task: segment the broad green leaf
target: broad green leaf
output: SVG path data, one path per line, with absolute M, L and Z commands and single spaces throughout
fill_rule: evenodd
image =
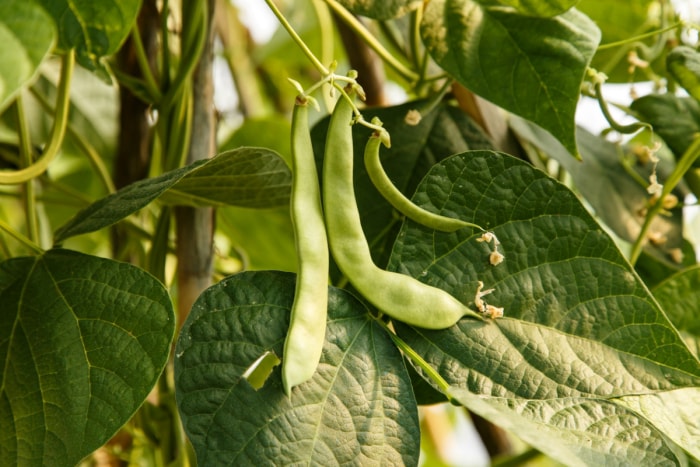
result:
M 579 0 L 554 0 L 550 1 L 532 0 L 494 0 L 499 4 L 513 8 L 519 13 L 525 15 L 539 17 L 552 17 L 563 13 L 575 6 L 579 3 Z M 479 0 L 481 4 L 488 2 L 483 2 Z
M 114 224 L 141 209 L 157 198 L 195 168 L 208 162 L 208 160 L 203 160 L 182 168 L 168 172 L 158 177 L 142 180 L 129 185 L 114 193 L 95 202 L 79 212 L 65 224 L 56 231 L 54 237 L 54 243 L 59 244 L 68 238 L 77 235 L 96 231 Z
M 275 369 L 261 388 L 255 390 L 242 376 L 246 369 L 268 350 L 281 356 L 294 294 L 294 275 L 267 271 L 242 273 L 228 278 L 204 292 L 197 301 L 182 329 L 175 351 L 175 378 L 177 401 L 185 429 L 194 447 L 199 465 L 418 465 L 419 434 L 416 404 L 401 355 L 386 334 L 367 314 L 367 310 L 347 292 L 331 288 L 329 299 L 329 316 L 323 355 L 316 374 L 310 381 L 294 388 L 290 399 L 284 394 L 279 367 Z
M 695 356 L 700 355 L 700 320 L 697 315 L 700 308 L 700 290 L 698 286 L 700 282 L 700 266 L 694 266 L 675 274 L 656 286 L 653 290 L 654 295 L 672 322 L 685 338 L 689 347 L 694 350 Z
M 671 149 L 676 157 L 680 158 L 693 141 L 696 133 L 700 131 L 700 105 L 695 99 L 687 97 L 678 97 L 672 94 L 649 94 L 633 101 L 630 108 L 638 114 L 640 119 L 649 123 L 653 126 L 654 132 L 660 136 Z M 696 166 L 700 163 L 696 162 Z
M 574 118 L 584 73 L 598 45 L 600 33 L 597 27 L 588 17 L 574 9 L 553 18 L 536 18 L 524 16 L 502 8 L 484 6 L 472 0 L 432 0 L 426 7 L 421 26 L 421 34 L 430 53 L 437 63 L 473 92 L 513 113 L 536 123 L 550 132 L 573 154 L 577 154 Z
M 452 396 L 475 413 L 519 436 L 526 442 L 552 458 L 570 467 L 607 466 L 619 465 L 662 466 L 688 465 L 688 459 L 681 450 L 661 432 L 630 409 L 606 400 L 561 397 L 547 400 L 534 400 L 499 398 L 484 399 L 461 388 L 451 388 Z
M 291 185 L 291 173 L 281 156 L 272 150 L 252 147 L 243 147 L 234 150 L 223 152 L 190 172 L 167 191 L 161 200 L 167 204 L 188 205 L 193 206 L 230 205 L 252 208 L 267 208 L 288 205 Z
M 76 57 L 79 63 L 88 69 L 96 71 L 105 76 L 104 66 L 101 62 L 102 58 L 111 55 L 117 51 L 128 35 L 137 17 L 141 4 L 141 0 L 104 0 L 99 2 L 68 0 L 38 0 L 53 17 L 58 26 L 59 38 L 59 46 L 63 49 L 75 48 L 77 53 Z
M 531 146 L 543 151 L 562 165 L 572 177 L 575 187 L 582 194 L 597 216 L 623 240 L 634 242 L 641 231 L 650 196 L 646 189 L 652 169 L 651 162 L 640 168 L 635 158 L 629 154 L 632 149 L 628 146 L 621 147 L 594 135 L 582 128 L 577 128 L 577 137 L 582 160 L 575 160 L 555 138 L 532 123 L 512 115 L 510 125 L 525 146 Z M 679 267 L 673 259 L 674 250 L 682 247 L 683 238 L 682 209 L 673 209 L 670 216 L 657 216 L 652 222 L 650 230 L 657 238 L 666 240 L 655 245 L 649 241 L 645 247 L 647 252 L 672 267 Z M 662 184 L 672 168 L 660 162 L 657 168 L 658 177 Z M 635 159 L 627 169 L 623 164 L 622 157 L 623 153 L 628 159 Z M 679 199 L 683 199 L 686 193 L 677 188 L 674 192 Z M 629 172 L 635 172 L 636 176 L 631 176 Z
M 696 386 L 700 383 L 700 365 L 608 235 L 604 233 L 569 189 L 522 161 L 492 151 L 475 151 L 450 157 L 434 167 L 412 199 L 420 205 L 441 212 L 448 211 L 462 219 L 481 225 L 495 233 L 506 261 L 493 267 L 488 260 L 494 245 L 475 241 L 482 233 L 466 229 L 450 234 L 437 233 L 411 222 L 405 222 L 393 250 L 389 268 L 407 274 L 444 289 L 468 305 L 474 303 L 478 281 L 483 281 L 484 289 L 496 289 L 482 299 L 505 310 L 505 318 L 484 322 L 466 319 L 444 331 L 426 331 L 395 323 L 399 335 L 453 386 L 480 396 L 510 404 L 569 398 L 577 400 L 637 395 Z M 588 447 L 593 451 L 606 453 L 609 445 L 599 442 Z M 546 412 L 533 415 L 538 423 L 550 423 Z M 624 420 L 620 419 L 609 418 L 611 428 Z M 644 415 L 654 425 L 653 413 Z
M 56 26 L 52 19 L 43 8 L 31 1 L 21 0 L 3 0 L 0 4 L 0 63 L 0 113 L 20 90 L 34 79 L 40 65 L 52 49 L 56 41 Z
M 666 57 L 667 68 L 671 74 L 686 91 L 696 100 L 700 100 L 700 54 L 693 48 L 686 46 L 680 46 L 674 48 Z
M 420 0 L 338 0 L 339 3 L 350 11 L 358 15 L 366 16 L 378 20 L 383 20 L 395 18 L 403 15 L 419 6 L 421 2 Z
M 452 154 L 472 149 L 493 149 L 493 144 L 473 120 L 458 108 L 443 102 L 431 110 L 429 101 L 419 100 L 387 108 L 363 110 L 364 116 L 367 120 L 377 116 L 391 135 L 392 148 L 382 148 L 380 155 L 383 167 L 397 188 L 410 197 L 418 184 L 433 164 Z M 363 153 L 371 131 L 359 125 L 353 127 L 354 161 L 354 179 L 356 195 L 364 231 L 370 243 L 374 260 L 379 265 L 386 264 L 398 225 L 398 218 L 390 204 L 384 199 L 371 182 L 364 166 Z M 312 137 L 317 164 L 320 171 L 329 119 L 324 119 L 312 128 Z M 411 110 L 418 110 L 422 117 L 418 125 L 409 125 L 406 121 L 406 115 Z M 387 233 L 393 222 L 396 228 Z
M 138 409 L 156 382 L 169 356 L 175 321 L 170 300 L 164 286 L 140 268 L 67 250 L 51 250 L 38 257 L 19 257 L 0 263 L 0 361 L 2 365 L 0 380 L 0 458 L 2 465 L 36 465 L 73 466 L 107 441 Z

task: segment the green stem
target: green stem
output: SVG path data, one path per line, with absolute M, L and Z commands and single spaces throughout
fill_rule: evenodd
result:
M 55 114 L 53 125 L 49 142 L 44 150 L 42 157 L 28 167 L 15 171 L 0 171 L 0 185 L 5 184 L 16 184 L 23 183 L 36 177 L 45 172 L 50 164 L 59 152 L 64 137 L 68 119 L 68 114 L 70 105 L 70 85 L 75 64 L 75 53 L 73 49 L 69 49 L 64 56 L 59 80 Z
M 450 386 L 435 369 L 431 366 L 411 347 L 404 341 L 383 321 L 381 319 L 375 318 L 375 320 L 387 333 L 396 346 L 432 380 L 436 383 L 440 391 L 447 396 L 449 400 L 453 400 L 450 394 Z
M 658 30 L 653 31 L 635 36 L 626 39 L 605 44 L 598 46 L 598 51 L 609 49 L 639 42 L 643 40 L 675 29 L 684 26 L 686 22 L 680 21 L 671 25 Z
M 84 153 L 88 158 L 103 184 L 109 193 L 114 193 L 116 190 L 109 170 L 93 146 L 74 129 L 72 125 L 68 124 L 66 128 L 67 133 Z M 30 88 L 34 97 L 45 110 L 51 111 L 51 107 L 47 100 L 34 88 Z
M 692 165 L 700 156 L 700 137 L 696 137 L 692 144 L 687 149 L 664 184 L 664 187 L 661 194 L 653 205 L 649 209 L 639 234 L 632 248 L 630 255 L 630 263 L 634 266 L 640 255 L 649 229 L 653 220 L 663 209 L 663 200 L 668 196 L 681 180 L 686 172 L 691 169 Z
M 20 93 L 17 98 L 15 104 L 16 116 L 18 132 L 21 167 L 30 167 L 33 161 L 30 132 L 26 119 L 24 104 L 24 99 Z M 28 180 L 24 184 L 24 190 L 23 197 L 27 227 L 27 231 L 30 239 L 35 243 L 39 243 L 39 232 L 36 199 L 36 187 L 33 178 Z
M 330 75 L 330 71 L 320 62 L 293 28 L 272 0 L 265 0 L 265 2 L 291 37 L 292 39 L 307 57 L 322 76 Z
M 595 96 L 599 104 L 601 110 L 605 118 L 612 128 L 616 131 L 623 134 L 630 134 L 645 128 L 653 131 L 652 127 L 649 123 L 643 122 L 635 122 L 627 125 L 623 125 L 617 122 L 609 111 L 608 103 L 604 98 L 602 94 L 602 87 L 603 79 L 598 78 L 594 78 L 594 82 Z
M 7 223 L 0 219 L 0 230 L 5 232 L 25 246 L 37 254 L 43 254 L 44 252 L 37 244 L 14 229 Z
M 329 7 L 350 27 L 364 40 L 367 44 L 386 64 L 390 66 L 400 75 L 410 83 L 414 83 L 419 80 L 419 75 L 396 59 L 369 31 L 358 19 L 342 6 L 334 0 L 324 0 Z
M 158 103 L 162 100 L 162 95 L 151 69 L 141 36 L 138 22 L 136 22 L 132 29 L 132 38 L 138 64 L 146 84 L 146 88 L 154 103 Z

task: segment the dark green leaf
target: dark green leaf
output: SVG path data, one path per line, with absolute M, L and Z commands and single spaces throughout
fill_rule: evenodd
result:
M 565 422 L 552 416 L 572 402 L 596 408 L 595 400 L 697 386 L 700 381 L 700 362 L 695 358 L 610 238 L 603 232 L 569 189 L 518 159 L 490 151 L 476 151 L 453 156 L 436 165 L 416 192 L 414 202 L 434 210 L 448 210 L 460 218 L 483 226 L 496 234 L 506 261 L 493 267 L 488 258 L 493 246 L 475 240 L 481 233 L 464 230 L 451 234 L 441 234 L 410 222 L 405 222 L 393 251 L 389 267 L 445 289 L 466 304 L 474 304 L 478 280 L 496 291 L 482 298 L 490 304 L 505 308 L 505 317 L 488 323 L 467 319 L 444 331 L 426 331 L 395 323 L 398 333 L 452 386 L 480 396 L 488 405 L 523 406 L 513 412 L 515 417 L 532 403 L 530 419 L 538 424 L 551 424 L 555 429 L 542 430 L 538 448 L 557 458 L 556 447 L 546 450 L 546 445 L 555 445 L 571 434 L 556 435 Z M 601 413 L 612 410 L 609 427 L 618 431 L 627 416 L 602 401 L 595 410 Z M 592 442 L 584 449 L 604 455 L 610 446 L 595 434 L 600 426 L 590 425 Z M 643 414 L 647 421 L 666 432 L 653 414 Z M 577 434 L 574 443 L 583 443 L 585 439 Z M 640 414 L 637 424 L 647 424 Z M 574 414 L 583 409 L 572 408 Z
M 526 119 L 533 121 L 556 136 L 572 154 L 577 154 L 574 118 L 584 73 L 596 49 L 601 34 L 591 19 L 574 9 L 553 18 L 536 18 L 524 16 L 502 8 L 484 6 L 472 0 L 433 0 L 427 5 L 421 27 L 421 33 L 430 53 L 437 62 L 467 88 L 488 100 Z
M 241 148 L 223 153 L 214 158 L 202 160 L 181 168 L 166 173 L 158 177 L 138 181 L 94 203 L 80 212 L 55 232 L 55 240 L 57 244 L 72 236 L 95 231 L 107 227 L 136 212 L 167 192 L 164 201 L 172 204 L 207 205 L 224 203 L 248 207 L 267 207 L 284 205 L 288 203 L 291 178 L 290 171 L 278 154 L 265 149 L 253 148 Z
M 646 189 L 652 169 L 650 162 L 643 166 L 626 168 L 623 164 L 623 156 L 630 152 L 630 147 L 621 147 L 594 135 L 582 128 L 578 128 L 577 135 L 582 161 L 575 160 L 555 138 L 532 123 L 513 116 L 510 120 L 510 125 L 524 144 L 534 146 L 559 162 L 570 174 L 578 191 L 583 195 L 597 216 L 621 238 L 629 242 L 635 241 L 645 220 L 645 213 L 648 206 L 650 196 Z M 672 267 L 679 267 L 673 258 L 676 250 L 682 248 L 682 209 L 674 209 L 669 216 L 657 216 L 652 222 L 650 230 L 657 238 L 666 240 L 655 245 L 649 242 L 644 248 L 647 252 Z M 671 168 L 659 163 L 657 172 L 660 180 L 664 181 Z M 686 195 L 684 191 L 677 188 L 674 192 L 680 200 Z M 629 171 L 636 171 L 636 177 L 631 176 Z
M 171 204 L 195 206 L 228 205 L 252 208 L 267 208 L 288 205 L 291 185 L 291 172 L 280 155 L 273 151 L 264 148 L 243 147 L 224 152 L 188 173 L 165 193 L 161 201 Z
M 85 456 L 105 443 L 133 414 L 142 403 L 156 382 L 169 356 L 175 321 L 171 303 L 165 288 L 150 275 L 134 266 L 65 250 L 52 250 L 39 257 L 18 257 L 0 264 L 0 360 L 3 364 L 0 382 L 0 457 L 3 465 L 33 465 L 74 466 Z
M 257 392 L 242 376 L 243 372 L 265 352 L 270 350 L 281 355 L 294 293 L 294 275 L 267 271 L 243 273 L 230 277 L 207 290 L 197 301 L 184 325 L 176 347 L 175 372 L 178 405 L 186 431 L 195 449 L 199 465 L 418 465 L 419 433 L 416 404 L 401 355 L 381 328 L 369 317 L 365 308 L 347 292 L 331 289 L 329 299 L 329 317 L 323 354 L 317 373 L 311 380 L 293 389 L 290 399 L 284 393 L 278 367 Z
M 700 106 L 694 98 L 680 97 L 670 94 L 651 94 L 642 97 L 632 102 L 631 109 L 639 115 L 640 119 L 649 123 L 653 126 L 654 132 L 660 136 L 671 149 L 677 158 L 681 157 L 692 142 L 696 133 L 700 131 Z
M 96 231 L 114 224 L 144 207 L 157 198 L 181 179 L 187 174 L 201 165 L 205 164 L 210 160 L 203 160 L 182 168 L 171 171 L 158 177 L 142 180 L 129 185 L 110 195 L 95 202 L 78 213 L 55 232 L 54 239 L 55 243 L 59 244 L 68 238 L 77 235 Z
M 56 40 L 56 25 L 46 11 L 34 2 L 23 0 L 3 0 L 0 4 L 0 62 L 0 112 L 2 112 L 9 102 L 14 98 L 21 88 L 30 83 L 35 76 L 40 65 L 51 50 Z
M 141 0 L 105 0 L 97 2 L 87 1 L 52 0 L 38 0 L 53 17 L 58 26 L 59 36 L 59 46 L 63 49 L 75 48 L 77 53 L 77 59 L 80 64 L 91 70 L 96 70 L 102 74 L 106 73 L 100 59 L 116 52 L 126 38 L 134 23 L 141 5 Z
M 338 3 L 357 15 L 361 15 L 380 20 L 384 20 L 394 18 L 401 16 L 420 5 L 420 0 L 338 0 Z

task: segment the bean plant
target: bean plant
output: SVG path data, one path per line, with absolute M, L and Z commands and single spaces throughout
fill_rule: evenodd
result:
M 129 0 L 93 2 L 2 0 L 0 8 L 0 466 L 146 465 L 163 466 L 363 465 L 451 465 L 437 424 L 447 424 L 466 461 L 478 462 L 480 448 L 494 465 L 647 466 L 700 466 L 700 270 L 695 249 L 700 235 L 693 211 L 700 193 L 700 26 L 678 11 L 683 1 L 516 0 L 310 0 L 257 2 L 279 26 L 269 39 L 254 39 L 261 25 L 226 0 Z M 476 430 L 481 443 L 466 443 L 454 417 Z M 235 105 L 217 97 L 235 93 Z

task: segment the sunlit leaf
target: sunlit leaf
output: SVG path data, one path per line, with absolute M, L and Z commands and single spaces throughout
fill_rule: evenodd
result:
M 466 319 L 443 331 L 429 331 L 395 323 L 398 334 L 439 373 L 453 389 L 478 396 L 491 409 L 500 414 L 494 423 L 516 429 L 515 434 L 531 442 L 532 434 L 521 432 L 539 425 L 537 448 L 562 461 L 558 446 L 569 444 L 566 452 L 578 456 L 581 462 L 594 465 L 602 458 L 614 463 L 620 452 L 638 459 L 662 459 L 672 454 L 661 423 L 652 413 L 639 414 L 608 403 L 607 399 L 697 386 L 700 381 L 700 362 L 694 357 L 610 237 L 604 233 L 569 189 L 524 162 L 502 154 L 488 151 L 474 151 L 449 157 L 432 169 L 413 197 L 418 204 L 440 212 L 446 210 L 464 220 L 481 225 L 496 234 L 506 261 L 494 267 L 488 258 L 495 245 L 476 241 L 481 232 L 464 229 L 451 234 L 438 233 L 409 221 L 405 222 L 394 248 L 389 267 L 446 290 L 465 303 L 474 307 L 478 281 L 494 291 L 482 298 L 489 304 L 505 308 L 505 318 L 484 322 Z M 629 422 L 637 424 L 641 429 L 615 447 L 604 435 L 606 429 L 622 433 Z
M 537 18 L 525 16 L 501 8 L 484 6 L 472 0 L 432 0 L 426 7 L 421 26 L 421 34 L 430 53 L 437 63 L 473 92 L 513 113 L 536 123 L 550 132 L 573 154 L 577 154 L 575 135 L 574 116 L 585 71 L 598 45 L 600 33 L 595 24 L 586 16 L 574 9 L 552 18 Z

